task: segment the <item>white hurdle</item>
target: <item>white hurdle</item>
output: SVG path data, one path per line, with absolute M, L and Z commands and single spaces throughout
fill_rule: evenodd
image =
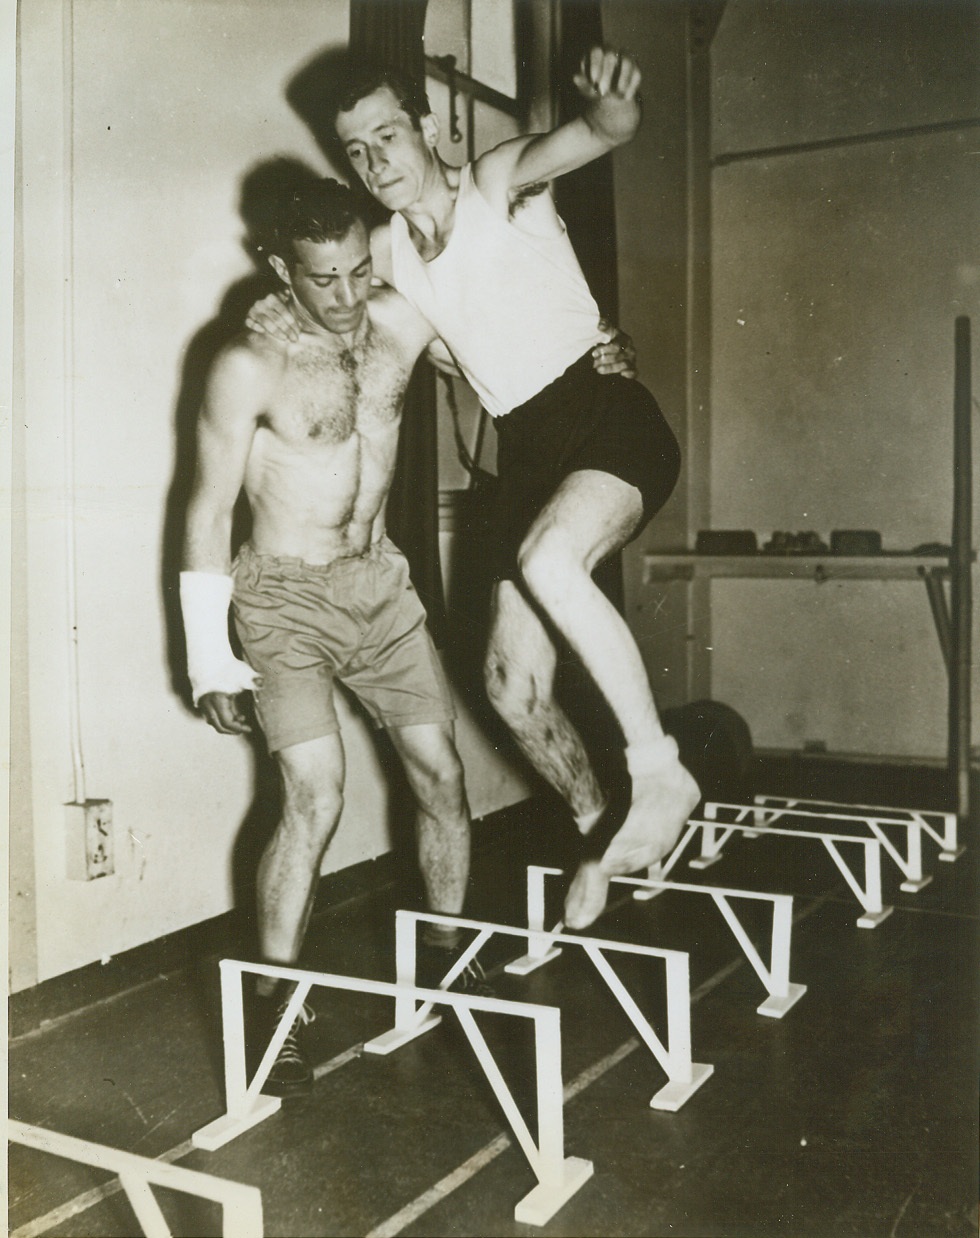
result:
M 807 991 L 805 985 L 792 983 L 789 978 L 793 904 L 793 895 L 787 895 L 663 881 L 637 877 L 612 878 L 614 884 L 634 887 L 634 899 L 645 901 L 668 891 L 709 896 L 718 908 L 749 962 L 766 989 L 768 996 L 757 1008 L 757 1014 L 781 1019 Z M 506 970 L 524 975 L 542 966 L 562 952 L 556 941 L 575 943 L 576 939 L 563 937 L 559 928 L 550 933 L 544 931 L 545 901 L 544 885 L 547 876 L 563 874 L 561 869 L 537 866 L 528 866 L 528 926 L 531 931 L 528 954 L 506 966 Z M 773 914 L 768 967 L 763 961 L 729 902 L 733 897 L 772 903 Z
M 830 821 L 865 829 L 880 842 L 884 851 L 900 870 L 904 878 L 900 886 L 903 892 L 916 893 L 932 882 L 932 876 L 924 876 L 922 862 L 922 844 L 923 822 L 909 817 L 888 816 L 885 809 L 874 815 L 855 812 L 818 811 L 786 805 L 765 805 L 757 803 L 751 806 L 711 801 L 704 806 L 704 817 L 712 821 L 719 820 L 719 813 L 733 818 L 733 823 L 746 824 L 751 820 L 752 829 L 750 837 L 758 837 L 770 831 L 774 823 L 800 820 L 807 822 Z M 903 855 L 888 836 L 885 827 L 905 831 L 907 852 Z M 716 855 L 701 867 L 717 859 Z M 813 826 L 813 832 L 823 832 Z
M 563 1097 L 561 1066 L 560 1011 L 555 1007 L 420 988 L 412 984 L 392 983 L 226 959 L 220 961 L 227 1112 L 192 1135 L 192 1144 L 209 1151 L 219 1148 L 279 1109 L 282 1100 L 260 1094 L 282 1042 L 313 986 L 394 998 L 403 1019 L 421 1003 L 424 1011 L 414 1023 L 416 1036 L 440 1020 L 430 1014 L 433 1004 L 455 1007 L 460 1021 L 493 1090 L 539 1183 L 516 1205 L 514 1219 L 525 1224 L 544 1225 L 594 1173 L 591 1161 L 564 1156 Z M 536 1143 L 473 1018 L 474 1011 L 508 1014 L 532 1020 L 535 1028 L 535 1054 L 537 1075 L 538 1139 Z M 294 982 L 296 988 L 252 1080 L 247 1081 L 242 994 L 244 972 Z M 365 1050 L 379 1052 L 366 1043 Z
M 676 1112 L 713 1073 L 713 1065 L 693 1062 L 691 1045 L 689 956 L 684 952 L 578 935 L 561 939 L 566 944 L 582 947 L 644 1042 L 669 1079 L 650 1101 L 651 1108 Z M 521 937 L 536 945 L 556 935 L 530 929 L 425 912 L 400 911 L 396 913 L 396 954 L 401 963 L 414 968 L 414 951 L 419 921 L 476 930 L 477 934 L 458 963 L 440 983 L 447 986 L 467 960 L 494 934 Z M 666 1043 L 659 1037 L 604 955 L 607 951 L 663 959 L 666 973 L 667 1019 Z M 387 1053 L 423 1033 L 432 1025 L 431 1002 L 427 1000 L 417 1007 L 410 987 L 413 977 L 408 979 L 396 1004 L 396 1024 L 390 1031 L 364 1045 L 367 1052 Z M 512 963 L 505 970 L 521 972 Z
M 860 804 L 847 804 L 834 801 L 770 795 L 755 795 L 754 800 L 755 804 L 762 807 L 782 807 L 790 809 L 800 806 L 810 809 L 826 808 L 851 812 L 868 813 L 882 820 L 909 820 L 920 826 L 922 830 L 937 842 L 941 848 L 937 858 L 941 861 L 949 863 L 959 858 L 967 849 L 958 843 L 956 813 L 937 810 L 910 809 Z
M 718 859 L 725 844 L 733 834 L 757 838 L 762 833 L 769 835 L 821 841 L 864 910 L 855 923 L 861 928 L 874 928 L 888 917 L 895 908 L 882 904 L 881 871 L 881 842 L 878 838 L 844 834 L 706 820 L 690 819 L 685 830 L 669 855 L 648 869 L 648 879 L 655 882 L 663 881 L 678 861 L 690 841 L 699 831 L 703 831 L 700 854 L 690 861 L 690 867 L 705 868 Z M 839 844 L 850 844 L 862 848 L 864 855 L 864 884 L 860 881 L 839 852 Z
M 262 1196 L 259 1188 L 117 1149 L 14 1120 L 8 1120 L 8 1134 L 10 1141 L 116 1174 L 146 1238 L 172 1238 L 171 1231 L 151 1188 L 151 1184 L 216 1202 L 222 1206 L 222 1233 L 225 1238 L 263 1238 Z

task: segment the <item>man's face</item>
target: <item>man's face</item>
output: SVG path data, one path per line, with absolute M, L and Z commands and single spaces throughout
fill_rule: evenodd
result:
M 289 269 L 280 261 L 276 268 L 289 284 L 302 314 L 315 325 L 335 334 L 345 334 L 355 331 L 363 319 L 369 294 L 372 269 L 368 235 L 365 226 L 359 220 L 343 239 L 336 241 L 297 240 L 293 242 L 295 260 Z
M 389 87 L 383 86 L 358 101 L 351 110 L 337 113 L 336 130 L 354 170 L 374 197 L 391 211 L 403 210 L 419 199 L 427 181 L 438 168 L 434 151 L 438 131 L 435 116 L 421 118 L 421 130 L 415 128 L 409 116 L 399 105 L 396 95 Z

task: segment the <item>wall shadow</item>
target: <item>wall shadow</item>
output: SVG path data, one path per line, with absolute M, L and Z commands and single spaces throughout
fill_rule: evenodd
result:
M 337 96 L 357 62 L 352 61 L 348 48 L 332 46 L 320 50 L 301 66 L 286 85 L 286 100 L 309 131 L 317 145 L 339 177 L 347 182 L 358 197 L 358 206 L 367 222 L 372 227 L 385 221 L 390 214 L 364 188 L 357 176 L 352 174 L 345 152 L 334 131 L 332 122 Z
M 334 132 L 331 119 L 339 88 L 349 75 L 352 63 L 348 48 L 344 46 L 328 46 L 317 51 L 295 72 L 286 85 L 285 96 L 288 103 L 310 132 L 323 154 L 334 167 L 341 168 L 346 167 L 346 158 L 343 149 Z

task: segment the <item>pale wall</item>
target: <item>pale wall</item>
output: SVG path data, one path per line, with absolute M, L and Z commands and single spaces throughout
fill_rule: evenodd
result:
M 711 522 L 715 528 L 753 528 L 764 542 L 773 531 L 878 529 L 888 550 L 951 540 L 954 317 L 972 315 L 975 351 L 980 328 L 980 271 L 976 244 L 980 222 L 977 128 L 888 137 L 888 132 L 977 117 L 977 15 L 975 7 L 942 0 L 928 4 L 807 4 L 730 0 L 712 49 L 715 156 L 858 136 L 878 139 L 731 162 L 714 170 Z M 946 752 L 946 677 L 923 586 L 916 583 L 715 583 L 712 588 L 713 695 L 742 711 L 761 746 L 793 748 L 816 740 L 836 751 L 939 758 Z
M 972 315 L 975 348 L 980 329 L 980 269 L 977 262 L 980 188 L 974 127 L 735 162 L 709 173 L 713 226 L 705 240 L 713 277 L 713 313 L 703 320 L 686 280 L 699 251 L 698 218 L 689 214 L 696 171 L 685 145 L 710 103 L 711 147 L 715 156 L 958 122 L 977 115 L 977 7 L 949 0 L 916 3 L 729 0 L 713 43 L 704 99 L 688 55 L 686 5 L 644 0 L 604 0 L 606 41 L 632 49 L 643 67 L 643 128 L 615 160 L 621 320 L 637 341 L 642 378 L 659 397 L 685 448 L 686 472 L 666 509 L 624 555 L 628 614 L 662 707 L 708 693 L 743 712 L 759 746 L 794 749 L 811 740 L 845 752 L 941 758 L 946 744 L 946 675 L 922 585 L 717 582 L 711 586 L 641 586 L 642 550 L 692 548 L 698 527 L 755 529 L 762 544 L 776 530 L 878 528 L 889 550 L 951 539 L 953 323 L 958 314 Z M 693 327 L 714 342 L 701 352 Z M 709 374 L 704 408 L 696 402 Z M 980 707 L 975 671 L 974 717 Z
M 107 0 L 31 0 L 21 8 L 21 144 L 24 350 L 18 359 L 26 432 L 15 463 L 25 476 L 26 518 L 13 544 L 27 543 L 14 568 L 16 590 L 27 591 L 12 638 L 24 691 L 15 701 L 12 724 L 29 743 L 18 747 L 30 770 L 15 784 L 14 814 L 35 845 L 15 866 L 23 906 L 31 902 L 31 859 L 36 866 L 36 977 L 42 980 L 226 911 L 232 904 L 232 853 L 253 796 L 253 758 L 246 743 L 216 734 L 186 708 L 171 680 L 161 574 L 166 505 L 175 463 L 175 414 L 187 346 L 217 312 L 226 290 L 252 270 L 242 249 L 238 197 L 244 173 L 260 160 L 284 152 L 327 171 L 312 137 L 284 99 L 290 77 L 318 50 L 347 41 L 345 0 L 141 0 L 138 4 Z M 65 804 L 76 794 L 71 745 L 73 695 L 69 680 L 67 530 L 75 532 L 80 730 L 87 796 L 113 800 L 117 873 L 88 883 L 65 879 Z M 346 809 L 325 872 L 388 851 L 386 786 L 369 734 L 342 706 L 348 765 Z M 460 738 L 474 812 L 481 816 L 526 794 L 465 715 Z M 30 941 L 21 943 L 16 988 L 30 982 Z M 66 481 L 66 433 L 73 427 L 74 482 Z

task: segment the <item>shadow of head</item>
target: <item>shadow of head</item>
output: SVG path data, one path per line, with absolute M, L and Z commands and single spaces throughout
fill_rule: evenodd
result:
M 344 93 L 354 67 L 354 62 L 346 47 L 331 47 L 320 51 L 302 66 L 287 84 L 286 97 L 297 116 L 304 122 L 320 148 L 337 172 L 348 180 L 349 167 L 343 148 L 336 136 L 334 120 L 339 99 Z
M 337 136 L 334 123 L 338 110 L 370 88 L 370 84 L 385 75 L 384 64 L 377 59 L 352 56 L 346 48 L 330 47 L 318 53 L 301 67 L 286 86 L 286 98 L 296 114 L 304 122 L 338 178 L 348 183 L 358 196 L 360 209 L 369 227 L 387 220 L 388 213 L 364 188 L 351 168 L 345 151 Z M 407 86 L 406 94 L 421 111 L 429 110 L 423 85 L 402 77 Z
M 319 174 L 297 158 L 282 156 L 262 161 L 252 167 L 243 178 L 239 202 L 239 213 L 245 229 L 241 244 L 260 272 L 268 274 L 267 265 L 269 254 L 275 251 L 277 228 L 286 207 L 294 195 L 321 180 Z

